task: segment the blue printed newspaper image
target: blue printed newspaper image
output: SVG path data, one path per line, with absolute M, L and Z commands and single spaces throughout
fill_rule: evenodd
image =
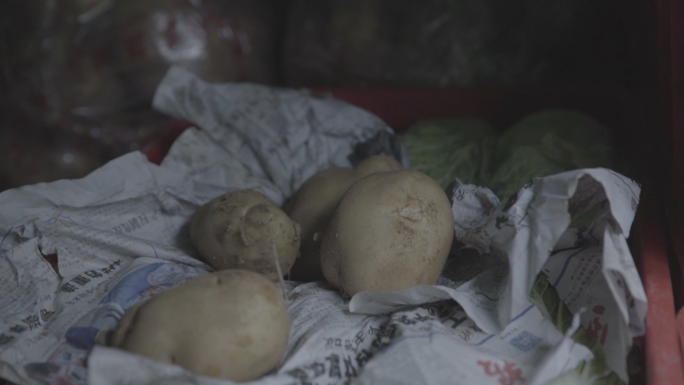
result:
M 43 383 L 52 385 L 71 384 L 85 384 L 87 377 L 87 359 L 90 351 L 96 343 L 102 342 L 107 332 L 114 329 L 126 310 L 136 303 L 145 300 L 206 273 L 205 269 L 174 263 L 154 263 L 136 270 L 126 276 L 100 301 L 96 307 L 84 315 L 65 332 L 66 341 L 44 362 L 34 362 L 27 364 L 24 368 L 30 377 Z

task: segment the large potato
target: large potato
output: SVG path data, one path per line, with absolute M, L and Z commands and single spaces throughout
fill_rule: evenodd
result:
M 407 289 L 417 285 L 428 285 L 435 284 L 441 272 L 448 255 L 453 238 L 454 222 L 449 200 L 440 185 L 430 177 L 417 171 L 403 170 L 399 171 L 374 173 L 355 183 L 345 194 L 331 221 L 322 241 L 321 252 L 322 271 L 328 282 L 350 296 L 362 291 L 377 292 L 388 292 Z
M 403 169 L 401 164 L 392 158 L 382 155 L 376 155 L 370 157 L 358 165 L 355 169 L 349 168 L 337 168 L 321 171 L 306 181 L 293 198 L 287 210 L 291 218 L 301 225 L 301 256 L 295 263 L 291 271 L 293 280 L 306 282 L 324 280 L 320 262 L 320 248 L 324 232 L 344 194 L 355 182 L 366 176 L 377 172 L 399 170 Z
M 237 268 L 254 271 L 263 274 L 273 281 L 280 279 L 273 251 L 273 243 L 275 243 L 281 272 L 284 274 L 289 271 L 298 255 L 300 242 L 299 225 L 291 220 L 283 211 L 262 194 L 253 190 L 240 190 L 227 193 L 212 200 L 198 209 L 191 222 L 190 231 L 191 239 L 202 260 L 218 270 Z
M 141 302 L 128 309 L 117 326 L 112 338 L 112 346 L 159 361 L 181 366 L 195 374 L 238 381 L 247 381 L 257 379 L 272 370 L 279 364 L 286 349 L 290 330 L 290 319 L 282 295 L 276 286 L 262 275 L 244 270 L 226 270 L 206 275 L 163 293 L 147 301 Z

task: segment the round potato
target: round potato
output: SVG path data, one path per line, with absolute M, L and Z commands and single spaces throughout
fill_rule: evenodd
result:
M 290 330 L 290 319 L 283 297 L 275 284 L 260 274 L 244 270 L 226 270 L 206 275 L 163 293 L 149 300 L 138 303 L 127 310 L 113 334 L 111 346 L 159 361 L 178 365 L 196 374 L 242 382 L 257 379 L 272 370 L 279 364 L 286 349 Z
M 377 155 L 369 157 L 355 168 L 337 168 L 321 171 L 306 181 L 292 200 L 287 210 L 289 216 L 301 226 L 301 255 L 296 261 L 291 271 L 292 279 L 304 282 L 319 281 L 324 280 L 320 262 L 320 248 L 324 232 L 344 194 L 355 182 L 364 177 L 377 172 L 399 170 L 403 169 L 401 164 L 392 158 L 382 155 Z
M 290 219 L 280 208 L 259 192 L 252 190 L 239 190 L 224 194 L 210 201 L 198 209 L 191 221 L 190 230 L 191 239 L 202 260 L 217 270 L 238 268 L 257 272 L 275 281 L 281 278 L 275 263 L 278 258 L 280 272 L 284 274 L 289 271 L 299 254 L 300 238 L 300 226 Z M 277 251 L 277 257 L 273 251 L 273 243 Z
M 362 291 L 375 292 L 389 292 L 407 289 L 417 285 L 428 285 L 435 284 L 447 259 L 454 233 L 454 221 L 449 201 L 444 191 L 436 181 L 421 172 L 408 170 L 375 173 L 360 180 L 347 191 L 335 213 L 323 238 L 321 249 L 321 260 L 322 270 L 329 283 L 340 289 L 343 294 L 350 296 Z

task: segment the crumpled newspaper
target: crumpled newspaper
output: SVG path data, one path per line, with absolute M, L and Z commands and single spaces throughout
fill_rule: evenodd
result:
M 197 123 L 202 130 L 188 130 L 179 137 L 160 166 L 149 163 L 141 153 L 131 153 L 115 160 L 82 179 L 29 186 L 0 193 L 0 377 L 19 383 L 126 384 L 231 384 L 227 381 L 192 375 L 182 368 L 146 359 L 103 345 L 107 330 L 113 329 L 127 307 L 212 270 L 196 259 L 188 235 L 188 220 L 199 205 L 230 189 L 255 188 L 281 205 L 307 178 L 322 169 L 353 164 L 356 154 L 371 151 L 393 154 L 403 161 L 401 147 L 388 139 L 389 128 L 375 116 L 337 100 L 249 84 L 208 84 L 182 69 L 172 67 L 157 91 L 154 106 L 162 112 Z M 507 202 L 499 203 L 487 189 L 455 182 L 452 197 L 458 239 L 465 247 L 454 250 L 437 285 L 386 294 L 359 293 L 347 302 L 327 284 L 287 282 L 288 307 L 292 320 L 290 343 L 280 367 L 253 384 L 374 384 L 378 383 L 543 384 L 553 380 L 579 383 L 627 381 L 625 358 L 633 337 L 643 333 L 646 298 L 625 241 L 638 203 L 639 185 L 607 169 L 574 171 L 532 181 Z M 42 256 L 57 253 L 58 265 L 56 271 Z

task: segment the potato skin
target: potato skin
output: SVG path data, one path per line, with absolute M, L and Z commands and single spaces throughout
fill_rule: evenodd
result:
M 321 281 L 325 279 L 321 270 L 320 257 L 320 249 L 323 235 L 344 194 L 355 182 L 364 177 L 377 172 L 399 170 L 403 169 L 401 164 L 391 157 L 380 155 L 374 155 L 365 160 L 355 168 L 335 168 L 322 171 L 314 175 L 303 184 L 286 210 L 289 216 L 301 226 L 301 253 L 291 270 L 291 276 L 293 280 L 304 282 Z
M 322 242 L 321 251 L 322 271 L 330 284 L 340 289 L 343 294 L 350 296 L 362 291 L 375 292 L 389 292 L 407 289 L 417 285 L 431 285 L 436 283 L 448 256 L 454 233 L 454 220 L 448 198 L 438 183 L 421 172 L 409 170 L 376 173 L 359 180 L 345 194 L 331 221 Z
M 249 271 L 236 269 L 216 272 L 197 278 L 179 287 L 174 288 L 151 299 L 134 305 L 125 313 L 114 332 L 112 346 L 156 360 L 181 366 L 195 374 L 242 382 L 257 379 L 272 370 L 279 364 L 286 349 L 290 331 L 290 318 L 280 291 L 274 284 L 262 275 Z
M 264 275 L 274 281 L 279 279 L 275 263 L 275 257 L 272 250 L 272 242 L 275 241 L 282 274 L 288 273 L 299 253 L 300 239 L 300 226 L 290 219 L 280 208 L 259 192 L 252 190 L 236 190 L 213 199 L 198 209 L 191 221 L 190 234 L 192 242 L 199 253 L 201 260 L 218 270 L 238 268 L 254 271 Z

